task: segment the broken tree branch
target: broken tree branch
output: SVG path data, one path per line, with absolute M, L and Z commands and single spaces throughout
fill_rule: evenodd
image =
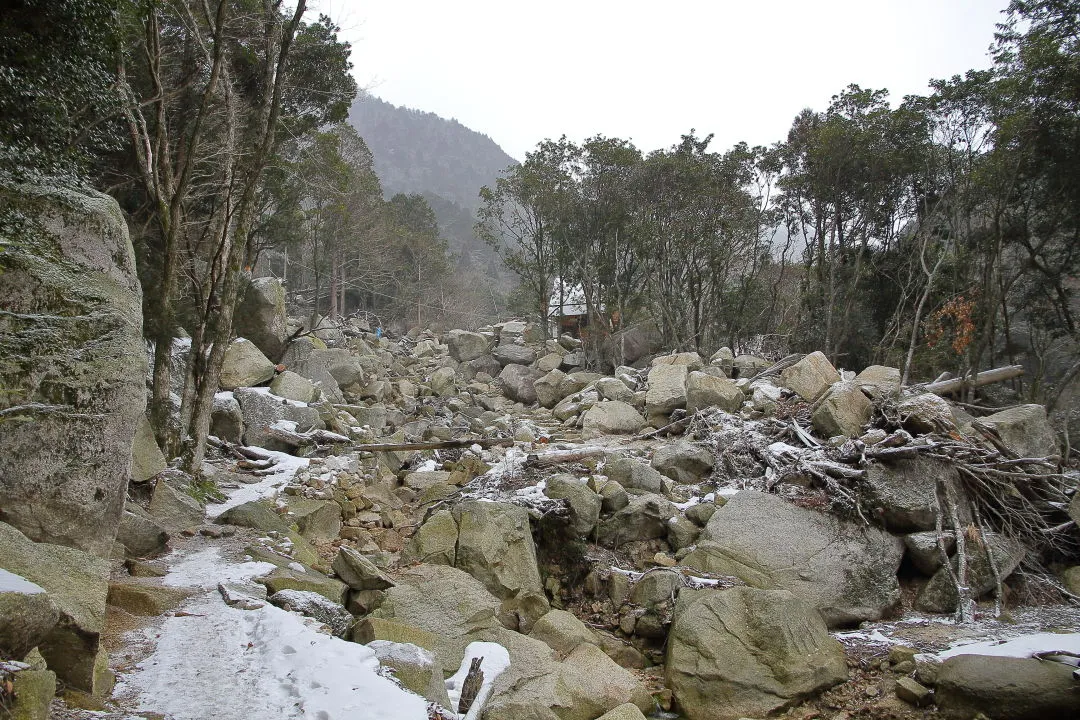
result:
M 924 389 L 928 392 L 940 395 L 948 394 L 970 388 L 978 387 L 1011 379 L 1023 375 L 1024 370 L 1022 365 L 1011 365 L 982 372 L 970 377 L 965 377 L 933 382 L 925 385 Z

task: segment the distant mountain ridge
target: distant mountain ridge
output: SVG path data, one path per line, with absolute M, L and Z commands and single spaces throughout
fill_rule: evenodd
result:
M 349 122 L 362 136 L 374 155 L 377 171 L 387 193 L 408 192 L 430 192 L 471 210 L 479 207 L 478 191 L 483 185 L 491 185 L 501 172 L 517 161 L 506 153 L 488 136 L 466 127 L 456 120 L 448 120 L 433 113 L 393 105 L 369 94 L 363 94 L 354 101 L 349 114 Z
M 466 127 L 456 120 L 448 120 L 433 113 L 393 105 L 367 93 L 363 93 L 354 101 L 347 120 L 363 138 L 373 154 L 376 172 L 388 197 L 398 193 L 420 193 L 427 198 L 439 221 L 441 230 L 462 266 L 490 267 L 493 273 L 502 274 L 493 253 L 472 231 L 481 187 L 493 185 L 503 170 L 518 163 L 486 135 Z

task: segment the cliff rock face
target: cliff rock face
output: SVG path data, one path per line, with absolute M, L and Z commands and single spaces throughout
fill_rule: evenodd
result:
M 0 449 L 0 518 L 33 540 L 68 546 L 106 557 L 110 551 L 123 508 L 130 472 L 132 439 L 145 406 L 146 353 L 142 338 L 141 290 L 135 271 L 134 252 L 117 202 L 96 192 L 40 186 L 0 184 Z

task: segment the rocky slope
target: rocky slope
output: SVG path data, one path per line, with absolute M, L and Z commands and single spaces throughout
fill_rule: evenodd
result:
M 1060 577 L 1013 572 L 1024 561 L 1068 557 L 1080 540 L 1076 474 L 1056 467 L 1056 441 L 1041 406 L 1022 406 L 975 417 L 921 387 L 900 388 L 897 370 L 873 366 L 857 374 L 838 371 L 819 353 L 772 362 L 723 350 L 706 360 L 693 353 L 661 355 L 605 376 L 590 372 L 576 339 L 545 340 L 537 328 L 514 320 L 478 332 L 418 333 L 392 340 L 356 323 L 321 327 L 291 342 L 279 367 L 265 357 L 288 329 L 280 309 L 230 348 L 214 415 L 215 455 L 203 470 L 223 494 L 207 498 L 208 485 L 168 468 L 148 433 L 136 435 L 135 475 L 108 586 L 108 612 L 96 621 L 121 682 L 110 700 L 68 694 L 56 717 L 85 717 L 71 703 L 95 706 L 99 717 L 213 717 L 447 717 L 582 720 L 663 717 L 705 718 L 851 716 L 1066 717 L 1079 707 L 1068 652 L 1079 653 L 1076 609 L 1063 603 L 1080 570 L 1062 565 Z M 1011 648 L 1018 657 L 935 657 L 953 639 L 1036 631 L 1072 631 Z M 32 594 L 11 578 L 19 598 L 63 597 L 38 565 L 5 561 L 0 566 L 41 587 Z M 11 656 L 33 670 L 35 638 L 23 637 Z M 357 705 L 344 686 L 362 687 L 371 701 Z M 953 623 L 958 605 L 977 622 Z M 992 619 L 999 604 L 1016 625 Z M 38 612 L 44 627 L 54 620 L 47 606 Z M 1053 659 L 1032 659 L 1034 650 L 1055 651 Z M 384 686 L 376 669 L 397 679 Z M 1006 512 L 1012 533 L 999 532 Z

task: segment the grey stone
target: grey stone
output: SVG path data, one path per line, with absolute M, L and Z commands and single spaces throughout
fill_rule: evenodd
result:
M 1056 436 L 1048 420 L 1045 409 L 1042 405 L 1030 404 L 1007 409 L 976 420 L 974 424 L 989 430 L 997 435 L 1008 450 L 1018 457 L 1024 458 L 1053 456 L 1059 454 Z
M 533 363 L 536 359 L 536 353 L 528 346 L 502 342 L 492 351 L 492 356 L 501 364 L 505 366 L 510 364 L 529 365 Z
M 715 459 L 710 451 L 702 447 L 685 442 L 681 442 L 662 446 L 654 452 L 651 464 L 653 468 L 662 474 L 681 484 L 694 484 L 700 482 L 712 469 Z
M 565 656 L 583 642 L 597 644 L 598 640 L 597 634 L 571 613 L 564 610 L 552 609 L 534 624 L 529 636 L 544 642 L 561 656 Z
M 780 384 L 796 393 L 803 399 L 809 402 L 813 402 L 824 395 L 827 390 L 835 383 L 841 380 L 839 373 L 822 352 L 818 351 L 808 355 L 798 362 L 782 371 L 780 375 Z
M 1074 667 L 1060 663 L 1030 658 L 1018 658 L 972 655 L 959 655 L 945 660 L 938 671 L 935 698 L 940 713 L 947 718 L 973 718 L 980 713 L 991 720 L 1046 720 L 1052 718 L 1075 718 L 1080 710 L 1080 698 L 1073 675 Z
M 865 479 L 859 486 L 865 508 L 870 508 L 888 530 L 896 532 L 910 532 L 935 529 L 938 516 L 937 488 L 939 481 L 950 484 L 958 493 L 962 493 L 958 471 L 951 462 L 921 455 L 914 458 L 890 463 L 873 462 L 868 466 Z
M 411 643 L 400 643 L 383 640 L 373 640 L 366 645 L 375 652 L 381 665 L 392 670 L 395 678 L 406 688 L 447 709 L 451 708 L 443 678 L 444 672 L 434 653 Z
M 446 342 L 449 349 L 450 356 L 455 360 L 462 362 L 470 361 L 480 357 L 490 350 L 493 340 L 488 336 L 462 330 L 451 330 L 446 337 Z
M 101 692 L 105 683 L 110 681 L 100 667 L 105 650 L 100 647 L 100 635 L 103 630 L 108 589 L 109 565 L 108 561 L 77 549 L 44 543 L 34 543 L 10 525 L 0 522 L 0 567 L 43 588 L 58 610 L 60 620 L 38 646 L 48 665 L 61 680 L 76 688 L 93 694 Z
M 163 552 L 169 539 L 169 535 L 165 528 L 145 510 L 132 502 L 127 508 L 122 516 L 115 540 L 124 547 L 126 554 L 130 557 L 146 557 Z
M 907 549 L 907 555 L 917 570 L 927 576 L 931 576 L 941 568 L 943 563 L 938 545 L 938 533 L 933 531 L 908 534 L 904 538 L 904 542 Z M 955 537 L 951 531 L 945 531 L 944 540 L 946 551 L 950 556 L 955 549 Z
M 0 657 L 20 659 L 44 641 L 59 622 L 59 611 L 43 588 L 8 570 L 0 569 L 0 587 L 6 589 L 0 591 Z
M 528 512 L 522 507 L 505 503 L 466 501 L 454 506 L 452 514 L 458 526 L 458 534 L 455 566 L 480 580 L 491 593 L 501 599 L 530 594 L 543 596 L 543 588 L 537 564 L 535 547 L 533 543 Z
M 928 705 L 933 699 L 933 692 L 910 677 L 901 677 L 897 679 L 895 692 L 898 698 L 908 703 L 917 707 L 922 707 Z
M 268 597 L 269 602 L 278 607 L 295 612 L 314 619 L 330 627 L 334 636 L 343 637 L 355 618 L 340 604 L 329 599 L 318 593 L 304 590 L 281 589 Z
M 500 372 L 498 377 L 502 385 L 504 394 L 510 399 L 525 405 L 531 405 L 537 402 L 537 396 L 534 385 L 535 381 L 541 377 L 540 372 L 533 368 L 518 364 L 509 364 Z
M 225 441 L 235 443 L 241 442 L 243 431 L 243 416 L 239 403 L 232 393 L 218 393 L 214 396 L 211 419 L 211 434 Z
M 356 551 L 343 545 L 339 549 L 332 566 L 335 574 L 352 589 L 357 591 L 372 590 L 383 590 L 394 586 L 394 582 L 372 562 Z
M 148 510 L 150 515 L 156 519 L 168 532 L 173 533 L 202 524 L 205 518 L 205 510 L 199 502 L 186 493 L 176 489 L 163 479 L 159 479 L 156 483 Z
M 825 437 L 841 435 L 848 436 L 857 436 L 861 434 L 864 425 L 870 420 L 873 410 L 872 403 L 853 382 L 838 382 L 828 389 L 823 399 L 810 418 L 814 428 Z
M 713 514 L 698 541 L 696 549 L 684 558 L 683 564 L 707 572 L 734 575 L 753 587 L 788 590 L 818 610 L 830 627 L 840 627 L 880 618 L 901 600 L 896 574 L 903 554 L 903 541 L 878 529 L 799 507 L 775 495 L 745 490 L 739 492 Z
M 270 360 L 277 360 L 284 352 L 288 332 L 285 303 L 285 291 L 281 281 L 273 277 L 263 277 L 251 280 L 244 292 L 235 314 L 234 331 L 238 336 L 246 338 L 256 345 Z
M 605 469 L 609 478 L 617 482 L 624 488 L 641 490 L 652 493 L 660 493 L 662 489 L 664 476 L 654 468 L 642 462 L 632 458 L 619 458 L 609 463 Z
M 878 365 L 871 365 L 862 370 L 854 379 L 855 384 L 866 394 L 876 400 L 897 395 L 900 388 L 901 374 L 898 368 Z
M 731 378 L 733 374 L 734 364 L 734 355 L 731 349 L 725 346 L 716 351 L 710 358 L 710 364 L 720 368 L 723 372 L 725 376 Z
M 629 497 L 628 504 L 600 522 L 598 530 L 598 543 L 608 547 L 618 547 L 627 542 L 666 537 L 669 519 L 678 513 L 674 505 L 661 496 L 649 493 Z
M 371 617 L 394 621 L 433 635 L 425 640 L 408 639 L 434 652 L 443 667 L 456 668 L 460 666 L 471 632 L 498 625 L 496 618 L 500 603 L 479 581 L 463 571 L 448 566 L 422 564 L 409 568 L 398 574 L 395 587 L 387 589 L 383 603 L 371 613 Z
M 751 355 L 737 355 L 732 362 L 732 378 L 752 378 L 772 364 L 769 361 L 759 357 Z
M 995 588 L 995 578 L 990 559 L 991 553 L 1002 580 L 1006 579 L 1019 565 L 1026 553 L 1026 547 L 1018 541 L 996 534 L 989 534 L 985 543 L 968 542 L 966 547 L 967 563 L 967 584 L 975 599 Z M 915 607 L 925 612 L 947 613 L 956 610 L 958 598 L 955 586 L 948 572 L 942 566 L 916 596 Z M 954 557 L 952 561 L 953 572 L 958 568 L 958 560 Z M 990 553 L 986 552 L 988 544 Z
M 294 372 L 287 370 L 275 376 L 270 385 L 270 389 L 273 394 L 287 399 L 305 403 L 313 402 L 318 396 L 318 389 L 312 381 Z
M 152 428 L 144 416 L 140 416 L 132 444 L 131 480 L 136 483 L 145 482 L 167 468 L 166 459 L 157 444 Z
M 632 390 L 625 385 L 622 381 L 615 378 L 601 378 L 596 383 L 596 388 L 601 398 L 608 400 L 624 402 L 629 404 L 633 402 L 634 394 Z
M 587 440 L 607 435 L 634 434 L 640 431 L 645 425 L 645 419 L 629 404 L 619 401 L 606 401 L 595 404 L 585 412 L 582 421 L 582 438 Z
M 691 372 L 688 377 L 686 388 L 686 407 L 688 411 L 693 412 L 712 407 L 716 407 L 727 412 L 736 412 L 742 404 L 744 396 L 741 390 L 731 381 L 725 378 L 716 377 L 700 372 Z
M 688 375 L 688 369 L 686 365 L 661 364 L 653 367 L 649 373 L 649 389 L 646 395 L 646 411 L 649 416 L 670 414 L 673 410 L 685 407 L 687 399 L 686 386 Z
M 942 398 L 931 393 L 924 393 L 902 400 L 897 406 L 897 411 L 904 429 L 914 434 L 922 434 L 934 432 L 946 432 L 954 430 L 953 414 L 949 403 Z
M 104 557 L 110 553 L 123 508 L 130 470 L 132 441 L 145 408 L 146 348 L 142 335 L 142 297 L 126 223 L 115 200 L 98 192 L 4 182 L 0 184 L 0 213 L 3 217 L 4 252 L 0 253 L 0 295 L 5 313 L 0 321 L 0 411 L 5 412 L 0 431 L 0 518 L 36 541 L 72 546 Z
M 550 372 L 534 381 L 534 387 L 538 402 L 542 406 L 548 408 L 552 408 L 567 395 L 574 391 L 563 393 L 562 386 L 563 380 L 568 376 L 556 368 Z
M 830 636 L 818 613 L 787 591 L 740 588 L 718 591 L 682 592 L 666 647 L 665 677 L 684 715 L 691 720 L 734 720 L 747 716 L 762 717 L 790 706 L 811 695 L 847 679 L 847 666 L 842 645 Z
M 260 385 L 269 381 L 274 377 L 275 366 L 254 344 L 243 338 L 236 338 L 226 350 L 220 375 L 220 385 L 222 389 L 230 390 L 242 387 L 250 387 Z
M 320 390 L 320 397 L 339 403 L 343 402 L 343 396 L 338 382 L 330 372 L 328 368 L 329 358 L 321 354 L 320 349 L 311 338 L 304 337 L 295 340 L 289 344 L 282 362 L 287 368 L 313 381 Z
M 566 499 L 570 507 L 571 515 L 571 528 L 576 535 L 587 538 L 592 532 L 598 521 L 602 504 L 600 496 L 588 487 L 585 481 L 572 475 L 560 474 L 547 479 L 544 492 L 551 499 Z

